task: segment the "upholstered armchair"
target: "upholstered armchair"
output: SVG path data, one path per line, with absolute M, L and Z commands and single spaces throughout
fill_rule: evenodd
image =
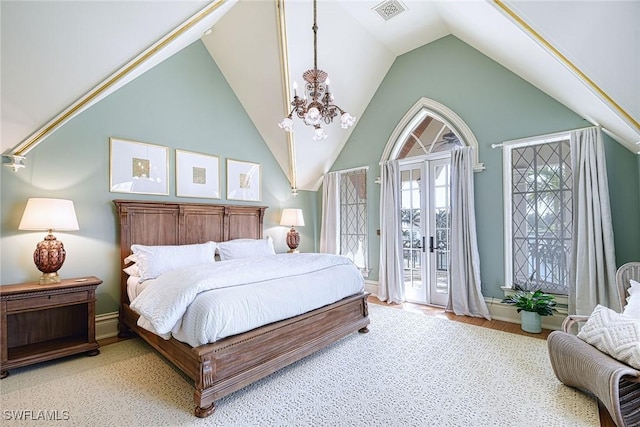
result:
M 570 315 L 564 320 L 561 331 L 553 331 L 548 338 L 548 347 L 549 355 L 554 372 L 558 379 L 564 384 L 587 392 L 595 396 L 607 409 L 611 417 L 618 427 L 640 426 L 640 371 L 612 357 L 574 335 L 575 325 L 588 320 L 590 316 L 582 316 Z M 626 305 L 627 290 L 631 287 L 630 280 L 640 281 L 640 262 L 632 262 L 624 265 L 619 268 L 616 275 L 616 280 L 620 295 L 622 308 Z

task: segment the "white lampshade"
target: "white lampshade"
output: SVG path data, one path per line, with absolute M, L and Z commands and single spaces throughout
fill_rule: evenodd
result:
M 79 228 L 73 203 L 71 200 L 43 198 L 30 198 L 27 202 L 23 215 L 18 228 L 20 230 L 48 230 L 71 231 L 79 230 Z
M 303 214 L 301 209 L 283 209 L 280 225 L 289 226 L 305 226 L 304 221 Z

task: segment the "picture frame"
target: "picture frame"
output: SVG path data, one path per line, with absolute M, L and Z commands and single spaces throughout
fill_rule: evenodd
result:
M 220 178 L 219 157 L 217 156 L 176 149 L 176 196 L 181 197 L 191 197 L 220 199 Z
M 257 163 L 231 159 L 227 159 L 226 165 L 227 167 L 227 200 L 255 201 L 261 201 L 262 196 L 261 185 L 261 165 Z
M 169 195 L 169 183 L 168 166 L 169 160 L 168 147 L 135 141 L 111 137 L 110 142 L 110 192 L 140 194 Z

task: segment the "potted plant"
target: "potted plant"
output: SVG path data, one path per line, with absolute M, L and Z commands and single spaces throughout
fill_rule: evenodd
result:
M 513 305 L 517 308 L 517 312 L 521 314 L 521 326 L 522 330 L 532 333 L 540 333 L 542 329 L 541 324 L 541 316 L 545 316 L 552 315 L 556 304 L 554 295 L 544 293 L 541 289 L 529 290 L 517 284 L 515 286 L 516 294 L 504 298 L 502 302 L 508 304 Z

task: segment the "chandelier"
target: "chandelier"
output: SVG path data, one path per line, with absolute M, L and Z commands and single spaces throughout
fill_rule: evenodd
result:
M 352 116 L 333 103 L 334 98 L 330 91 L 330 80 L 326 72 L 317 68 L 317 31 L 318 27 L 316 23 L 316 0 L 313 0 L 313 25 L 312 29 L 314 34 L 314 68 L 303 73 L 303 78 L 306 82 L 302 99 L 297 95 L 297 82 L 293 84 L 294 97 L 291 103 L 292 109 L 288 116 L 283 119 L 278 126 L 288 132 L 293 132 L 293 122 L 292 117 L 294 113 L 308 125 L 314 127 L 313 141 L 326 139 L 327 135 L 321 127 L 321 123 L 330 124 L 339 113 L 341 117 L 341 127 L 345 129 L 351 127 L 355 122 L 356 118 Z

